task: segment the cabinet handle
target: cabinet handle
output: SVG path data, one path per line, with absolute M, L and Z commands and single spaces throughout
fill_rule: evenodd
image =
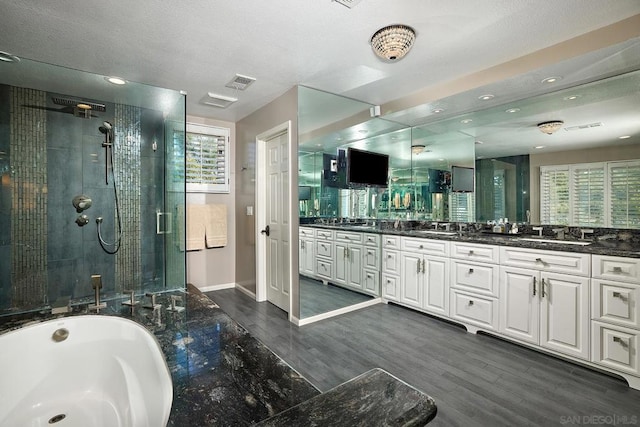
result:
M 371 251 L 367 251 L 368 256 L 369 255 L 372 255 L 372 252 Z
M 421 245 L 420 244 L 419 249 L 424 249 L 424 247 L 425 246 Z
M 614 298 L 618 298 L 622 300 L 623 301 L 627 301 L 627 299 L 628 299 L 626 295 L 621 293 L 621 292 L 614 291 L 612 294 L 612 295 Z
M 615 266 L 614 268 L 613 266 L 612 273 L 618 273 L 616 274 L 622 273 L 622 267 L 618 266 Z
M 474 304 L 475 303 L 471 300 L 469 300 L 469 306 L 473 306 Z
M 545 296 L 545 280 L 546 279 L 542 278 L 541 285 L 541 297 L 544 298 Z
M 627 348 L 629 345 L 625 340 L 619 337 L 613 337 L 613 341 L 616 343 L 619 343 L 622 347 Z
M 469 274 L 470 274 L 474 273 L 474 269 L 472 268 L 469 269 Z
M 418 259 L 417 262 L 417 273 L 420 273 L 421 271 L 420 264 L 421 260 Z
M 472 250 L 469 251 L 469 256 L 473 256 L 474 255 L 474 251 Z
M 534 275 L 533 280 L 533 296 L 536 296 L 536 278 Z
M 426 271 L 425 261 L 423 258 L 422 263 L 422 273 L 425 273 Z
M 390 254 L 388 254 L 387 258 L 392 258 L 392 255 Z
M 535 261 L 538 262 L 544 263 L 542 259 L 540 258 L 536 258 Z

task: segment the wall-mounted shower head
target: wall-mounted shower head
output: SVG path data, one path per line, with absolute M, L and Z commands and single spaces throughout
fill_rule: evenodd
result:
M 109 122 L 108 121 L 104 121 L 102 125 L 102 126 L 99 127 L 99 130 L 102 134 L 109 135 L 111 134 L 113 129 L 113 125 Z

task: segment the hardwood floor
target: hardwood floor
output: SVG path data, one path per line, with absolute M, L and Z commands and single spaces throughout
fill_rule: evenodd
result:
M 438 414 L 431 425 L 438 426 L 613 425 L 640 424 L 640 392 L 629 388 L 624 381 L 490 336 L 469 334 L 462 328 L 399 306 L 382 304 L 298 328 L 287 320 L 285 312 L 268 303 L 258 303 L 234 288 L 206 293 L 227 313 L 323 392 L 374 367 L 382 368 L 433 397 L 438 405 Z
M 342 308 L 372 299 L 373 297 L 330 284 L 326 285 L 319 281 L 302 276 L 300 276 L 300 302 L 301 318 L 304 318 Z

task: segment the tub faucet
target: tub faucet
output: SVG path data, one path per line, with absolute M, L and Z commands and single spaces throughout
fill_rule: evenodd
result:
M 101 275 L 91 275 L 91 285 L 95 292 L 95 303 L 88 306 L 88 310 L 96 310 L 97 312 L 101 309 L 107 307 L 106 303 L 100 303 L 100 289 L 102 288 L 102 284 Z
M 543 233 L 543 227 L 541 226 L 536 226 L 532 227 L 533 232 L 534 231 L 538 231 L 538 237 L 542 237 Z
M 157 304 L 156 301 L 156 294 L 148 292 L 146 294 L 145 292 L 145 297 L 149 297 L 149 302 L 143 305 L 143 308 L 151 309 L 155 310 L 160 308 L 162 304 Z

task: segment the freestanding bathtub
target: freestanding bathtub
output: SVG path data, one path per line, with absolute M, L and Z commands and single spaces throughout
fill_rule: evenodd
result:
M 87 315 L 61 318 L 32 325 L 0 335 L 0 427 L 30 426 L 87 427 L 154 427 L 167 426 L 173 395 L 171 377 L 159 344 L 148 330 L 133 321 L 113 316 Z

